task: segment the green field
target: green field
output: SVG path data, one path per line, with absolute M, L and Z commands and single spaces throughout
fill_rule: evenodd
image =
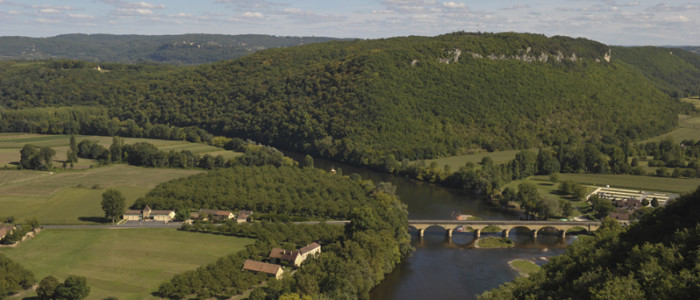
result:
M 438 167 L 442 168 L 445 165 L 449 165 L 452 171 L 455 171 L 464 166 L 469 162 L 477 164 L 481 161 L 483 157 L 491 157 L 497 165 L 514 159 L 516 154 L 523 150 L 506 150 L 508 151 L 486 152 L 482 152 L 468 155 L 454 156 L 429 160 L 425 160 L 426 164 L 429 165 L 433 162 L 437 163 Z M 537 153 L 538 149 L 528 149 L 536 153 Z
M 512 268 L 518 272 L 520 276 L 529 276 L 529 275 L 538 271 L 542 268 L 541 267 L 534 263 L 528 260 L 520 259 L 516 259 L 508 262 L 508 263 L 511 267 Z
M 70 136 L 66 135 L 49 135 L 18 133 L 0 133 L 0 168 L 6 167 L 12 168 L 16 167 L 11 163 L 19 163 L 20 155 L 19 150 L 26 144 L 32 144 L 42 147 L 50 147 L 56 151 L 56 166 L 60 167 L 63 161 L 66 160 L 66 154 L 69 147 L 69 142 Z M 199 143 L 193 143 L 185 141 L 180 141 L 138 138 L 123 138 L 126 144 L 133 144 L 139 142 L 147 142 L 152 144 L 161 150 L 166 151 L 172 150 L 176 151 L 189 150 L 196 154 L 203 155 L 208 154 L 213 156 L 222 155 L 225 159 L 229 159 L 242 155 L 241 153 L 225 150 L 221 148 Z M 107 148 L 112 144 L 112 137 L 98 136 L 86 136 L 76 135 L 77 142 L 86 139 L 98 141 L 102 145 Z M 93 160 L 85 159 L 81 158 L 75 168 L 86 168 L 95 163 Z
M 653 141 L 659 141 L 669 137 L 673 138 L 674 141 L 679 143 L 684 140 L 700 140 L 700 116 L 695 116 L 679 115 L 679 127 L 672 131 L 668 133 L 655 137 L 642 141 L 642 143 Z
M 156 291 L 159 285 L 176 274 L 212 263 L 221 257 L 241 250 L 254 241 L 249 239 L 207 234 L 183 232 L 172 229 L 82 229 L 66 230 L 48 229 L 39 233 L 37 237 L 23 243 L 18 248 L 0 248 L 1 252 L 33 272 L 38 280 L 48 275 L 52 275 L 62 280 L 69 275 L 85 276 L 91 289 L 88 299 L 102 299 L 112 296 L 122 299 L 153 299 L 152 292 Z
M 694 191 L 700 184 L 700 178 L 674 178 L 645 176 L 625 175 L 601 174 L 570 174 L 564 173 L 560 175 L 560 180 L 571 180 L 578 183 L 587 185 L 600 186 L 610 185 L 611 187 L 635 189 L 647 191 L 651 191 L 675 193 L 684 193 Z M 534 176 L 529 178 L 538 181 L 548 181 L 550 176 Z
M 19 222 L 26 218 L 36 216 L 42 224 L 78 224 L 93 223 L 95 217 L 102 217 L 104 214 L 100 207 L 101 195 L 106 188 L 115 188 L 123 192 L 129 205 L 152 189 L 158 184 L 170 180 L 204 172 L 200 170 L 143 168 L 120 164 L 81 170 L 63 171 L 54 173 L 50 172 L 26 170 L 0 170 L 0 217 L 14 216 Z

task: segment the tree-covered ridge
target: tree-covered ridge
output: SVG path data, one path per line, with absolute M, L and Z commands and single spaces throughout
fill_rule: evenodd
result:
M 178 68 L 147 65 L 101 65 L 102 71 L 94 70 L 96 64 L 68 61 L 24 63 L 0 62 L 0 105 L 11 109 L 42 106 L 90 105 L 107 107 L 111 115 L 123 120 L 131 119 L 139 123 L 168 124 L 181 127 L 197 126 L 217 135 L 241 137 L 287 149 L 363 165 L 377 165 L 390 156 L 397 160 L 427 158 L 457 154 L 484 149 L 493 150 L 550 145 L 576 134 L 590 139 L 652 136 L 676 127 L 676 103 L 657 89 L 642 75 L 625 64 L 605 61 L 608 46 L 588 40 L 515 33 L 491 34 L 456 33 L 435 37 L 408 37 L 374 40 L 338 41 L 280 49 L 268 49 L 236 60 L 197 67 Z M 522 55 L 549 55 L 547 60 L 525 60 Z M 553 59 L 561 53 L 563 60 Z M 457 48 L 462 54 L 455 59 Z
M 696 299 L 700 292 L 700 189 L 691 194 L 684 196 L 662 208 L 654 211 L 626 229 L 621 228 L 614 220 L 608 219 L 594 237 L 579 240 L 572 244 L 563 255 L 554 258 L 537 273 L 527 278 L 521 277 L 496 289 L 481 295 L 480 299 Z
M 209 63 L 217 61 L 233 59 L 261 50 L 269 48 L 285 47 L 329 41 L 336 39 L 323 37 L 291 37 L 249 34 L 243 35 L 194 34 L 172 35 L 122 35 L 100 34 L 68 34 L 45 38 L 15 37 L 0 37 L 0 59 L 54 59 L 58 58 L 73 59 L 95 62 L 118 62 L 122 63 L 153 62 L 181 65 Z
M 147 205 L 154 209 L 217 209 L 237 211 L 243 209 L 248 209 L 260 213 L 284 214 L 295 216 L 311 216 L 329 218 L 347 219 L 354 208 L 368 204 L 370 200 L 367 194 L 374 186 L 356 184 L 354 180 L 343 176 L 330 174 L 318 169 L 267 165 L 259 167 L 236 166 L 176 180 L 158 185 L 144 197 L 137 200 L 131 207 L 141 208 Z
M 647 77 L 653 82 L 655 86 L 668 94 L 679 98 L 696 95 L 700 95 L 700 55 L 686 50 L 675 48 L 652 47 L 649 46 L 645 47 L 612 47 L 613 57 L 631 65 L 639 69 Z

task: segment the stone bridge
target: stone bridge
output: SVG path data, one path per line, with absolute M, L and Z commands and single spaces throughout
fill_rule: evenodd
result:
M 598 229 L 601 223 L 596 221 L 529 221 L 507 220 L 482 220 L 474 221 L 452 220 L 409 220 L 409 226 L 417 229 L 418 235 L 422 237 L 426 229 L 430 227 L 441 227 L 446 230 L 447 236 L 452 236 L 452 232 L 460 226 L 466 231 L 473 231 L 475 236 L 479 237 L 483 229 L 487 227 L 495 227 L 500 229 L 503 237 L 508 237 L 511 230 L 515 228 L 525 228 L 530 230 L 532 236 L 537 237 L 537 232 L 545 228 L 550 228 L 558 231 L 560 236 L 565 237 L 568 230 L 575 228 L 580 228 L 585 229 L 588 233 Z

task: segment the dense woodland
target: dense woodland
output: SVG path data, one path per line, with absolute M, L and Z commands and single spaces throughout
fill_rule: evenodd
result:
M 700 232 L 700 189 L 662 208 L 656 210 L 628 228 L 623 228 L 613 220 L 608 219 L 600 229 L 590 238 L 582 237 L 567 248 L 564 254 L 554 258 L 538 272 L 527 277 L 521 277 L 496 289 L 481 295 L 480 299 L 695 299 L 700 293 Z
M 679 98 L 700 95 L 700 55 L 679 49 L 647 46 L 648 47 L 613 47 L 612 50 L 614 57 L 639 69 L 646 77 L 650 79 L 657 88 L 674 97 Z
M 585 140 L 642 138 L 668 131 L 677 125 L 676 114 L 685 107 L 659 90 L 639 69 L 616 60 L 614 50 L 611 62 L 605 62 L 609 47 L 589 40 L 516 33 L 490 34 L 455 33 L 436 37 L 408 37 L 377 40 L 336 41 L 281 49 L 268 49 L 235 60 L 194 67 L 175 67 L 164 65 L 145 65 L 100 64 L 101 71 L 95 70 L 98 64 L 76 61 L 0 62 L 0 105 L 7 111 L 39 107 L 91 106 L 106 108 L 106 119 L 130 122 L 144 129 L 155 124 L 185 128 L 196 126 L 211 134 L 248 139 L 282 148 L 365 166 L 377 166 L 390 157 L 401 161 L 468 153 L 476 151 L 548 146 L 580 135 Z
M 238 166 L 209 172 L 160 184 L 144 197 L 137 200 L 131 207 L 139 209 L 147 205 L 154 209 L 168 209 L 181 210 L 218 209 L 236 211 L 243 209 L 250 210 L 260 213 L 285 214 L 289 215 L 338 219 L 347 219 L 354 208 L 369 204 L 371 200 L 370 194 L 376 187 L 367 181 L 361 185 L 344 176 L 333 176 L 319 169 L 284 166 L 265 165 L 260 167 Z
M 203 34 L 167 35 L 121 35 L 99 34 L 67 34 L 46 38 L 14 37 L 0 37 L 0 59 L 73 59 L 94 62 L 112 62 L 129 63 L 146 62 L 163 63 L 179 65 L 184 64 L 200 64 L 237 58 L 257 51 L 269 48 L 285 47 L 329 41 L 336 39 L 320 37 L 288 37 L 264 35 L 225 35 Z

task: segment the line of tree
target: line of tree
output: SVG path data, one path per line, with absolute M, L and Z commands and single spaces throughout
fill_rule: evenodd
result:
M 20 169 L 39 170 L 49 170 L 53 169 L 53 160 L 56 153 L 55 150 L 49 147 L 39 147 L 32 144 L 25 144 L 20 151 L 20 158 L 19 167 Z

